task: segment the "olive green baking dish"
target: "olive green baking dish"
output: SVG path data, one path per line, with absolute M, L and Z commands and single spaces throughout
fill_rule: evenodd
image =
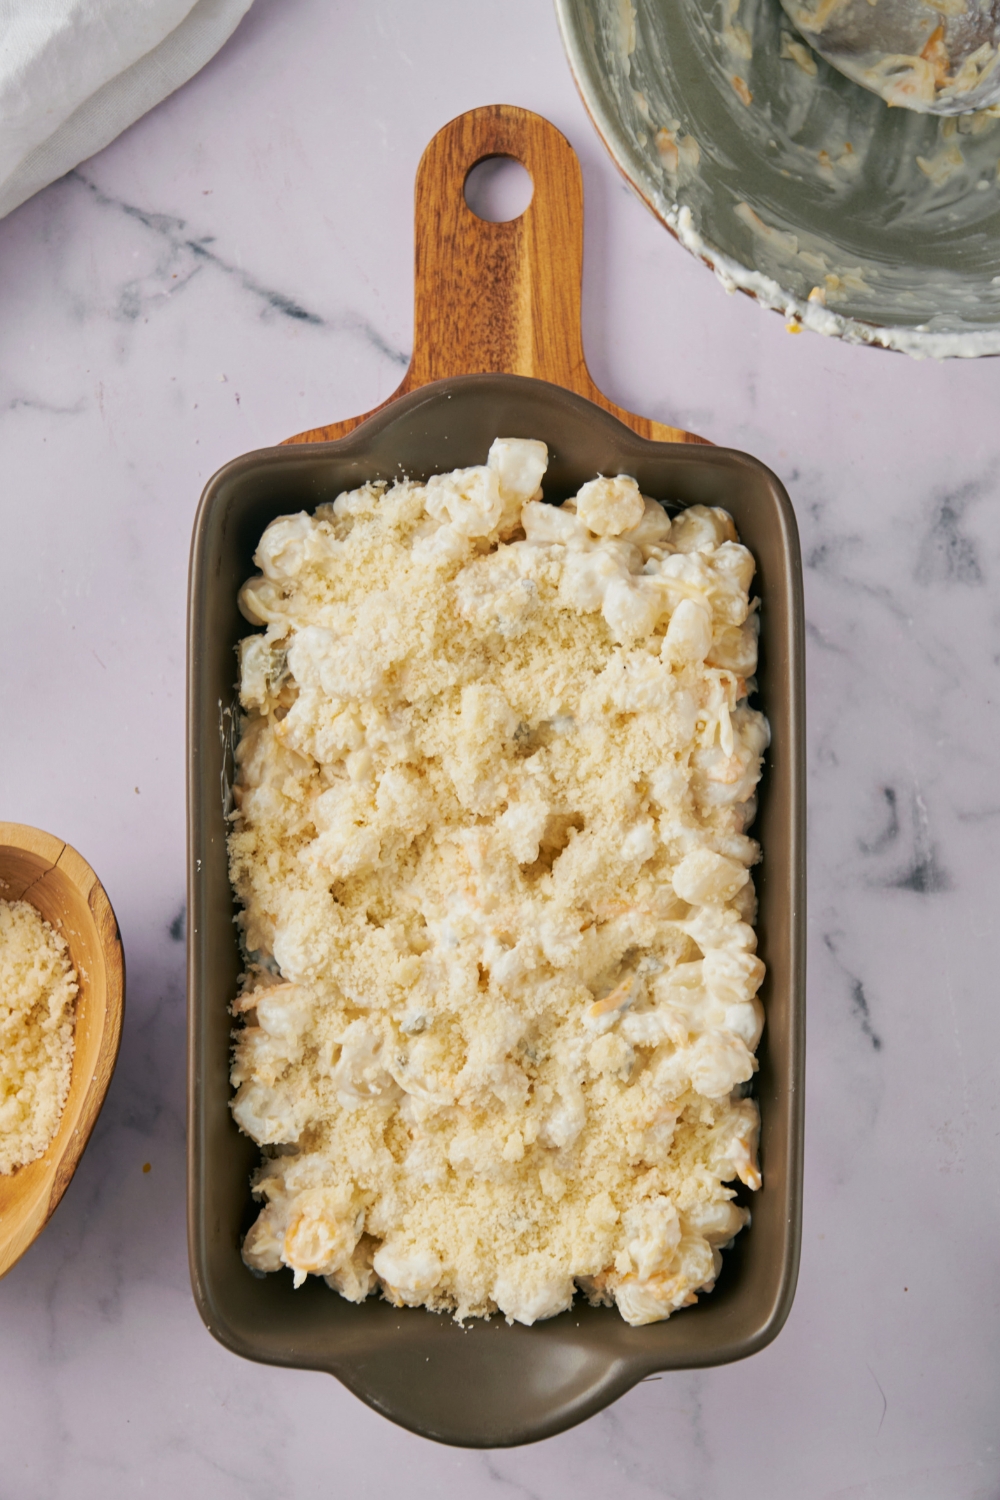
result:
M 651 1372 L 718 1364 L 754 1354 L 774 1338 L 788 1316 L 796 1281 L 800 1240 L 804 1051 L 804 917 L 803 626 L 800 559 L 794 515 L 781 482 L 756 459 L 720 447 L 647 441 L 583 398 L 544 382 L 512 375 L 471 375 L 435 383 L 400 399 L 336 442 L 267 448 L 239 458 L 216 473 L 204 492 L 194 531 L 189 598 L 188 778 L 189 832 L 189 1248 L 194 1297 L 208 1330 L 233 1352 L 261 1362 L 327 1371 L 391 1420 L 438 1441 L 480 1448 L 519 1444 L 552 1435 L 599 1410 Z M 584 1305 L 529 1328 L 494 1319 L 460 1328 L 450 1318 L 377 1300 L 351 1305 L 314 1277 L 295 1292 L 289 1272 L 256 1279 L 240 1260 L 240 1240 L 256 1214 L 248 1186 L 259 1148 L 239 1132 L 229 1112 L 230 1004 L 241 967 L 226 860 L 226 812 L 232 762 L 237 641 L 248 632 L 235 602 L 263 529 L 277 515 L 312 508 L 367 480 L 416 477 L 482 462 L 494 437 L 541 437 L 551 450 L 545 497 L 559 502 L 596 473 L 634 474 L 644 492 L 677 507 L 695 503 L 724 505 L 757 558 L 761 616 L 760 702 L 773 726 L 755 829 L 765 860 L 758 870 L 760 952 L 768 968 L 762 995 L 767 1016 L 755 1086 L 761 1109 L 763 1188 L 749 1200 L 754 1219 L 727 1254 L 715 1292 L 663 1323 L 630 1328 L 615 1310 Z

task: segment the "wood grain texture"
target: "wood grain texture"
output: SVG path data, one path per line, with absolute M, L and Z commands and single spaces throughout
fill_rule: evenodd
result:
M 103 887 L 86 861 L 72 848 L 51 835 L 25 825 L 0 823 L 0 897 L 9 901 L 26 900 L 66 939 L 80 985 L 76 1003 L 75 1046 L 69 1094 L 57 1132 L 43 1156 L 0 1178 L 0 1277 L 10 1269 L 35 1239 L 56 1208 L 74 1172 L 98 1115 L 117 1060 L 124 1012 L 124 956 L 116 919 Z
M 703 443 L 707 440 L 624 410 L 608 400 L 591 379 L 584 356 L 581 327 L 583 247 L 583 189 L 578 157 L 561 133 L 544 118 L 514 106 L 494 104 L 458 116 L 434 136 L 420 161 L 415 186 L 415 283 L 413 355 L 400 387 L 373 411 L 294 435 L 288 443 L 330 441 L 343 436 L 400 396 L 438 380 L 470 373 L 508 373 L 546 380 L 588 398 L 641 435 L 658 441 Z M 482 160 L 503 156 L 522 162 L 534 180 L 533 200 L 519 218 L 501 224 L 480 220 L 465 203 L 464 188 L 469 171 Z

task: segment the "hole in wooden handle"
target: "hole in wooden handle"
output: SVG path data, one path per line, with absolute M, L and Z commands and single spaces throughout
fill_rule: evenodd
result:
M 496 155 L 479 160 L 469 171 L 464 182 L 464 195 L 467 206 L 479 219 L 493 223 L 506 222 L 519 218 L 531 203 L 534 191 L 534 185 L 531 175 L 523 164 L 513 156 Z

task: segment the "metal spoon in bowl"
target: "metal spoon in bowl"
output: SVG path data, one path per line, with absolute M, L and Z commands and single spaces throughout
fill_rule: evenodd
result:
M 952 115 L 986 108 L 1000 102 L 1000 0 L 781 0 L 783 8 L 810 46 L 847 77 L 884 98 L 888 104 L 924 113 Z

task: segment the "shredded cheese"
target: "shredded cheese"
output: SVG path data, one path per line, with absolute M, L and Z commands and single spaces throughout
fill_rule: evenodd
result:
M 74 1007 L 78 986 L 65 941 L 29 902 L 0 900 L 0 1175 L 6 1175 L 41 1156 L 56 1133 L 69 1090 L 74 1046 Z

